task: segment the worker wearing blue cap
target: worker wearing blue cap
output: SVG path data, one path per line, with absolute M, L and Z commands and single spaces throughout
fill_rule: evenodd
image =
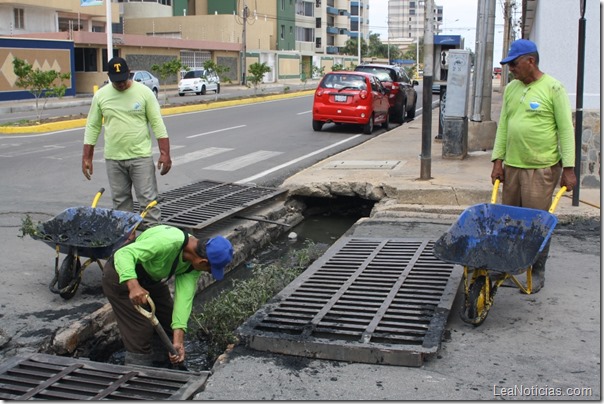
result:
M 164 225 L 157 225 L 143 232 L 133 241 L 118 249 L 107 262 L 103 271 L 102 286 L 115 314 L 120 334 L 126 350 L 125 364 L 158 365 L 167 358 L 173 363 L 181 363 L 185 360 L 184 338 L 201 272 L 209 272 L 215 280 L 223 280 L 225 268 L 233 259 L 233 248 L 229 240 L 221 236 L 212 237 L 207 240 L 201 240 L 176 227 Z M 154 328 L 150 321 L 138 312 L 134 306 L 146 304 L 150 296 L 156 307 L 156 316 L 168 336 L 172 335 L 173 343 L 178 355 L 168 354 L 167 348 L 161 346 L 161 340 L 154 333 Z M 174 284 L 174 298 L 172 298 L 167 281 L 173 278 Z
M 500 63 L 507 66 L 515 78 L 506 87 L 492 155 L 493 168 L 491 175 L 493 184 L 497 178 L 503 183 L 502 194 L 502 204 L 544 210 L 550 209 L 554 192 L 557 185 L 566 186 L 568 191 L 572 190 L 577 180 L 574 172 L 575 156 L 574 130 L 569 99 L 565 89 L 559 81 L 539 69 L 539 53 L 535 43 L 526 39 L 519 39 L 512 43 L 507 56 Z M 531 293 L 537 293 L 544 285 L 544 273 L 549 247 L 549 242 L 532 266 L 533 287 Z

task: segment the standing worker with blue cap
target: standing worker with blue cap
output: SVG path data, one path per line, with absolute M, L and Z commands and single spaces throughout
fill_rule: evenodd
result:
M 223 280 L 225 267 L 233 260 L 233 246 L 225 237 L 218 236 L 205 240 L 199 239 L 178 228 L 165 225 L 156 225 L 143 232 L 133 241 L 119 248 L 107 262 L 103 270 L 102 286 L 115 314 L 120 334 L 126 350 L 125 364 L 136 364 L 149 366 L 160 365 L 168 359 L 174 364 L 183 362 L 185 358 L 184 337 L 191 312 L 199 278 L 202 272 L 210 272 L 215 280 Z M 172 335 L 173 345 L 178 355 L 168 354 L 168 349 L 162 346 L 160 338 L 154 333 L 155 329 L 151 322 L 137 311 L 135 306 L 146 304 L 150 296 L 156 306 L 156 315 L 167 336 Z M 174 277 L 174 298 L 173 300 L 167 282 Z
M 491 175 L 493 184 L 497 178 L 502 182 L 502 204 L 544 210 L 550 209 L 554 192 L 557 185 L 566 186 L 569 192 L 573 189 L 577 181 L 574 170 L 575 156 L 574 130 L 569 99 L 565 89 L 559 81 L 539 70 L 539 54 L 535 43 L 526 39 L 519 39 L 512 43 L 507 56 L 499 63 L 508 65 L 514 79 L 505 88 L 501 113 L 492 154 L 493 169 Z M 549 241 L 532 266 L 533 293 L 538 292 L 544 285 L 545 265 L 549 250 Z

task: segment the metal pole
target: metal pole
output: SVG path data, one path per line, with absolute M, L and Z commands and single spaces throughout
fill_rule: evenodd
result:
M 107 49 L 107 62 L 112 59 L 113 55 L 112 32 L 112 25 L 111 4 L 111 0 L 105 0 L 106 6 L 106 27 Z
M 358 63 L 356 64 L 360 65 L 362 61 L 361 50 L 362 31 L 361 30 L 362 23 L 361 10 L 361 3 L 359 3 L 358 10 L 358 35 L 357 39 L 358 39 L 357 43 L 358 49 Z
M 243 32 L 242 43 L 243 47 L 242 56 L 242 80 L 241 84 L 246 86 L 246 72 L 247 68 L 246 61 L 246 27 L 248 14 L 248 10 L 247 6 L 244 1 L 243 14 Z
M 434 38 L 433 35 L 433 18 L 434 0 L 426 0 L 424 3 L 424 71 L 423 84 L 422 141 L 422 148 L 420 158 L 420 180 L 426 180 L 431 179 L 431 159 L 432 125 L 432 99 Z
M 419 48 L 420 44 L 419 37 L 419 7 L 416 7 L 416 36 L 417 40 L 416 47 L 416 77 L 419 77 L 419 73 L 420 69 L 419 64 Z
M 581 165 L 582 135 L 583 105 L 584 79 L 585 42 L 586 28 L 585 10 L 586 0 L 580 0 L 580 10 L 581 16 L 579 20 L 578 48 L 577 76 L 575 126 L 575 166 L 574 170 L 577 178 L 577 183 L 573 190 L 572 201 L 572 206 L 579 206 L 579 200 Z

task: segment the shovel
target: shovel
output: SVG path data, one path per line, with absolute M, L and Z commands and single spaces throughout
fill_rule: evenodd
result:
M 159 321 L 155 315 L 155 305 L 152 299 L 147 295 L 147 300 L 152 311 L 148 311 L 139 305 L 135 306 L 136 310 L 149 320 L 158 334 L 162 342 L 168 350 L 172 355 L 179 355 L 176 349 L 173 345 Z M 173 364 L 173 367 L 178 369 L 187 371 L 188 370 L 183 362 L 177 364 Z

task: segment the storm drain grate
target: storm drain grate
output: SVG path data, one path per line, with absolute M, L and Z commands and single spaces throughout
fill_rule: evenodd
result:
M 192 399 L 197 392 L 201 391 L 210 372 L 185 372 L 162 369 L 119 366 L 78 359 L 41 354 L 33 354 L 27 357 L 14 357 L 0 366 L 0 399 L 9 400 L 176 400 Z
M 240 327 L 239 333 L 250 348 L 259 350 L 307 357 L 368 363 L 378 363 L 409 366 L 421 366 L 425 356 L 437 351 L 455 295 L 461 281 L 462 271 L 454 265 L 440 261 L 433 254 L 434 240 L 420 240 L 369 238 L 345 238 L 339 240 L 320 259 Z
M 275 198 L 287 191 L 247 185 L 217 182 L 205 180 L 160 194 L 161 201 L 160 205 L 161 209 L 162 223 L 186 229 L 200 229 L 223 219 L 231 217 L 258 204 Z M 140 208 L 135 204 L 135 212 Z

